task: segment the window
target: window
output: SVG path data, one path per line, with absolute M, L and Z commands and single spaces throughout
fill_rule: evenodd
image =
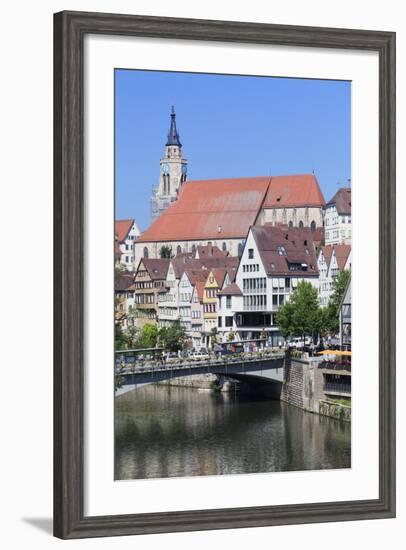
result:
M 275 305 L 273 306 L 278 305 L 278 296 L 274 294 L 272 297 L 272 304 Z
M 233 325 L 233 317 L 231 316 L 226 316 L 225 319 L 225 326 L 228 327 L 232 327 Z
M 222 327 L 222 318 L 220 315 L 218 318 L 218 327 Z
M 225 253 L 227 250 L 227 246 L 225 242 L 223 242 L 222 245 L 222 249 Z
M 229 309 L 231 308 L 231 296 L 226 296 L 226 308 Z
M 286 251 L 284 246 L 279 245 L 277 248 L 278 254 L 282 256 L 286 256 Z
M 178 245 L 177 248 L 177 254 L 181 254 L 182 250 L 180 245 Z
M 146 247 L 144 247 L 143 253 L 143 257 L 146 258 L 148 258 L 149 254 L 148 252 L 148 248 Z
M 253 259 L 254 257 L 254 249 L 249 249 L 248 251 L 248 255 L 249 259 Z
M 238 246 L 238 256 L 241 257 L 243 252 L 243 243 L 239 243 Z
M 304 226 L 303 221 L 300 221 L 299 224 L 299 228 L 303 228 Z

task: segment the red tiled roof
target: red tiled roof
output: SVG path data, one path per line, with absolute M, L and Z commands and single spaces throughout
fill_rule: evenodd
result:
M 116 220 L 115 223 L 115 235 L 117 235 L 118 242 L 121 243 L 125 240 L 131 228 L 134 223 L 134 219 L 127 219 L 125 220 Z
M 179 259 L 177 255 L 172 261 L 174 268 L 176 278 L 180 278 L 183 273 L 186 269 L 206 271 L 206 273 L 213 268 L 225 268 L 229 270 L 237 269 L 239 261 L 238 257 L 228 256 L 209 257 L 202 259 L 187 258 L 182 255 Z
M 340 271 L 342 271 L 344 268 L 351 250 L 351 246 L 350 245 L 340 244 L 336 244 L 338 245 L 334 245 L 334 250 L 337 261 L 337 264 Z
M 204 294 L 205 282 L 199 281 L 197 281 L 195 286 L 199 300 L 200 301 L 202 301 L 204 296 Z
M 327 245 L 322 247 L 321 248 L 321 253 L 322 251 L 324 257 L 328 267 L 329 265 L 331 260 L 333 249 L 333 245 Z
M 131 275 L 127 273 L 125 273 L 120 276 L 116 278 L 115 279 L 115 291 L 124 291 L 133 290 L 134 286 L 134 275 Z
M 217 294 L 220 295 L 228 295 L 233 296 L 238 295 L 242 295 L 242 292 L 239 286 L 235 283 L 232 283 L 226 287 Z
M 213 275 L 219 288 L 221 288 L 224 282 L 227 273 L 227 269 L 221 268 L 215 268 L 210 271 Z
M 312 233 L 313 241 L 315 244 L 319 244 L 320 242 L 325 240 L 325 231 L 324 227 L 317 227 Z
M 268 189 L 270 177 L 255 177 L 249 178 L 191 181 L 186 182 L 181 189 L 178 199 L 162 214 L 155 221 L 140 237 L 139 242 L 214 239 L 245 238 L 250 226 L 254 224 Z
M 169 259 L 162 259 L 144 258 L 139 261 L 143 263 L 149 275 L 152 280 L 162 280 L 166 279 L 170 261 Z
M 327 206 L 335 205 L 338 215 L 347 215 L 351 214 L 351 188 L 340 188 L 335 194 L 331 200 L 327 204 Z
M 317 179 L 314 174 L 305 174 L 303 175 L 275 176 L 271 177 L 269 188 L 264 204 L 264 208 L 274 208 L 293 207 L 306 206 L 321 207 L 325 205 L 325 201 L 319 185 Z
M 284 230 L 279 227 L 261 226 L 254 226 L 251 230 L 259 251 L 265 269 L 268 275 L 296 275 L 299 277 L 318 274 L 317 264 L 311 230 L 308 228 L 291 228 Z M 289 271 L 289 263 L 299 264 L 307 264 L 308 268 L 307 271 Z M 283 245 L 285 253 L 281 255 L 277 249 Z
M 205 246 L 201 245 L 202 246 L 197 246 L 196 255 L 194 256 L 200 258 L 198 259 L 203 259 L 211 257 L 224 257 L 228 256 L 228 252 L 227 251 L 223 251 L 218 248 L 218 246 L 208 245 Z
M 208 272 L 207 270 L 200 270 L 185 268 L 185 272 L 191 284 L 194 285 L 199 281 L 200 282 L 205 282 L 207 278 Z

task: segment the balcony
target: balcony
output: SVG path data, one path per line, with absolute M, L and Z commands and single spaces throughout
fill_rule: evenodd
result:
M 325 382 L 323 389 L 324 393 L 332 395 L 337 395 L 351 397 L 351 383 L 343 382 Z

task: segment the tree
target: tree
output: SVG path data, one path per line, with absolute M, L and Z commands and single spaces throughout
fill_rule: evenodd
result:
M 293 306 L 290 300 L 283 305 L 279 309 L 277 315 L 277 323 L 281 333 L 285 338 L 290 338 L 293 334 L 294 330 L 293 323 Z
M 157 342 L 158 330 L 156 324 L 146 323 L 142 328 L 136 344 L 136 348 L 151 348 L 155 347 Z
M 232 331 L 230 331 L 227 336 L 228 341 L 232 342 L 233 341 L 235 337 L 235 333 Z
M 350 272 L 347 270 L 342 270 L 333 280 L 333 293 L 324 312 L 324 327 L 326 332 L 333 335 L 338 333 L 339 329 L 339 315 L 340 305 L 342 300 L 350 278 Z
M 171 247 L 167 245 L 163 245 L 160 250 L 160 258 L 165 259 L 163 258 L 171 259 L 172 257 L 172 247 Z
M 163 347 L 169 351 L 176 352 L 181 350 L 185 348 L 186 344 L 186 340 L 185 329 L 179 320 L 177 320 L 168 327 L 164 327 L 159 330 L 158 339 L 159 345 Z
M 218 332 L 217 327 L 213 327 L 210 331 L 210 340 L 212 345 L 213 345 L 217 344 L 218 340 Z
M 116 280 L 120 278 L 125 272 L 126 270 L 124 265 L 120 263 L 115 265 L 115 278 Z
M 115 324 L 115 349 L 118 350 L 122 350 L 127 349 L 128 345 L 128 340 L 126 335 L 119 324 Z
M 317 289 L 312 286 L 309 282 L 301 281 L 291 296 L 290 300 L 280 307 L 277 316 L 277 321 L 282 333 L 285 337 L 293 336 L 305 338 L 306 335 L 313 336 L 319 333 L 321 326 L 321 310 L 319 306 L 318 295 Z
M 133 326 L 128 326 L 127 330 L 126 331 L 127 343 L 129 347 L 129 348 L 133 348 L 137 345 L 139 337 L 139 330 L 137 327 Z

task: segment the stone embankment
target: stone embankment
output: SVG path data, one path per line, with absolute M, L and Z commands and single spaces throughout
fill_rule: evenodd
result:
M 323 387 L 323 370 L 319 368 L 319 363 L 311 359 L 297 358 L 286 356 L 284 366 L 284 379 L 282 385 L 280 399 L 285 402 L 307 411 L 349 422 L 351 421 L 351 407 L 336 402 L 330 399 L 325 393 Z

